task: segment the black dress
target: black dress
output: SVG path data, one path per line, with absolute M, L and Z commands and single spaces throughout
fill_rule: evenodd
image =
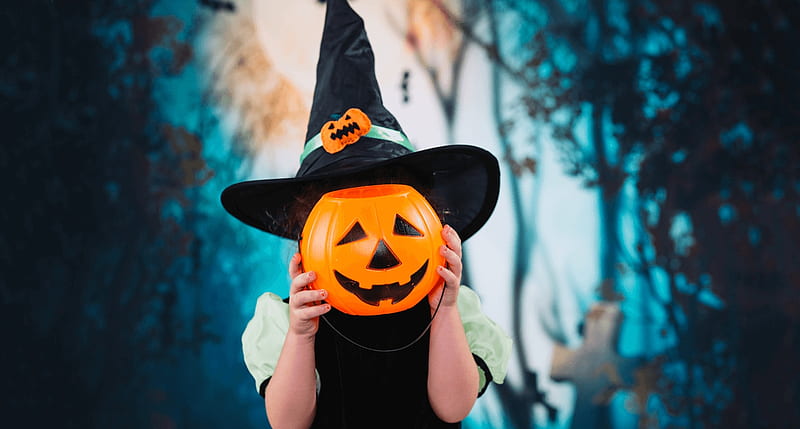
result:
M 438 419 L 431 408 L 427 394 L 429 332 L 408 348 L 391 352 L 377 352 L 355 345 L 332 330 L 326 320 L 321 320 L 315 346 L 316 362 L 321 384 L 316 415 L 312 428 L 459 428 L 460 424 L 449 424 Z M 400 348 L 414 341 L 426 328 L 430 321 L 430 307 L 427 300 L 423 300 L 413 308 L 399 313 L 379 316 L 352 316 L 333 310 L 325 318 L 330 324 L 349 338 L 366 347 L 383 350 Z

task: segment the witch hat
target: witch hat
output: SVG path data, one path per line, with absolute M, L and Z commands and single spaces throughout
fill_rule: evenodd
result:
M 324 193 L 349 187 L 394 183 L 410 185 L 427 198 L 443 222 L 454 228 L 464 241 L 474 234 L 487 220 L 495 207 L 499 190 L 499 168 L 497 160 L 492 154 L 478 147 L 465 145 L 451 145 L 415 151 L 395 117 L 384 107 L 374 69 L 374 56 L 362 20 L 345 0 L 328 0 L 317 70 L 316 83 L 304 149 L 298 171 L 293 178 L 271 179 L 246 181 L 229 186 L 221 195 L 222 204 L 229 213 L 248 225 L 282 237 L 298 240 L 309 212 Z

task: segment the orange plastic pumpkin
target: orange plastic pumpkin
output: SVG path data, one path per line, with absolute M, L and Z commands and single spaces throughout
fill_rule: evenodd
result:
M 350 108 L 341 117 L 334 121 L 329 121 L 325 123 L 321 129 L 320 134 L 324 149 L 331 154 L 341 151 L 344 147 L 357 141 L 371 129 L 371 120 L 364 112 L 357 108 Z
M 328 290 L 327 302 L 344 313 L 355 315 L 377 315 L 394 313 L 411 308 L 425 298 L 431 290 L 443 281 L 435 270 L 445 262 L 438 249 L 445 243 L 441 236 L 442 225 L 436 213 L 424 197 L 408 185 L 391 184 L 349 188 L 328 193 L 322 196 L 309 215 L 303 231 L 300 246 L 304 269 L 317 272 L 317 279 L 311 287 Z

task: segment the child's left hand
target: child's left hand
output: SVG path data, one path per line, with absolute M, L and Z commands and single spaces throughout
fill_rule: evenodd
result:
M 441 307 L 455 307 L 457 303 L 458 292 L 461 284 L 462 268 L 462 253 L 461 240 L 456 231 L 448 225 L 445 225 L 442 230 L 442 236 L 446 244 L 440 247 L 440 255 L 444 256 L 446 265 L 437 267 L 437 273 L 444 279 L 444 283 L 440 286 L 435 288 L 429 293 L 428 298 L 432 313 L 438 307 L 441 298 Z M 442 295 L 442 288 L 444 288 L 444 295 Z

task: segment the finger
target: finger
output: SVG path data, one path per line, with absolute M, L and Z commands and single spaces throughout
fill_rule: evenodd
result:
M 290 299 L 292 306 L 296 307 L 303 307 L 311 303 L 317 303 L 326 299 L 328 295 L 326 290 L 303 290 L 294 294 Z
M 452 287 L 456 288 L 460 286 L 459 284 L 459 277 L 450 270 L 442 266 L 437 267 L 437 272 L 445 281 L 448 287 Z
M 289 265 L 289 272 L 290 278 L 294 279 L 297 276 L 302 273 L 301 261 L 301 257 L 299 253 L 295 253 L 290 260 Z
M 290 297 L 295 294 L 307 288 L 316 278 L 316 272 L 311 271 L 304 273 L 300 274 L 293 278 L 290 284 Z
M 462 262 L 460 256 L 456 254 L 453 250 L 444 245 L 440 247 L 440 253 L 445 259 L 447 266 L 452 272 L 458 276 L 462 275 Z
M 306 306 L 297 310 L 296 313 L 298 317 L 304 320 L 308 320 L 313 319 L 322 315 L 330 311 L 331 307 L 328 303 L 312 306 Z
M 442 295 L 443 290 L 445 287 L 445 282 L 441 282 L 443 283 L 439 284 L 431 290 L 428 294 L 428 296 L 437 299 Z
M 449 225 L 445 225 L 442 230 L 442 237 L 448 247 L 454 251 L 459 258 L 462 256 L 462 251 L 461 240 L 456 231 Z

